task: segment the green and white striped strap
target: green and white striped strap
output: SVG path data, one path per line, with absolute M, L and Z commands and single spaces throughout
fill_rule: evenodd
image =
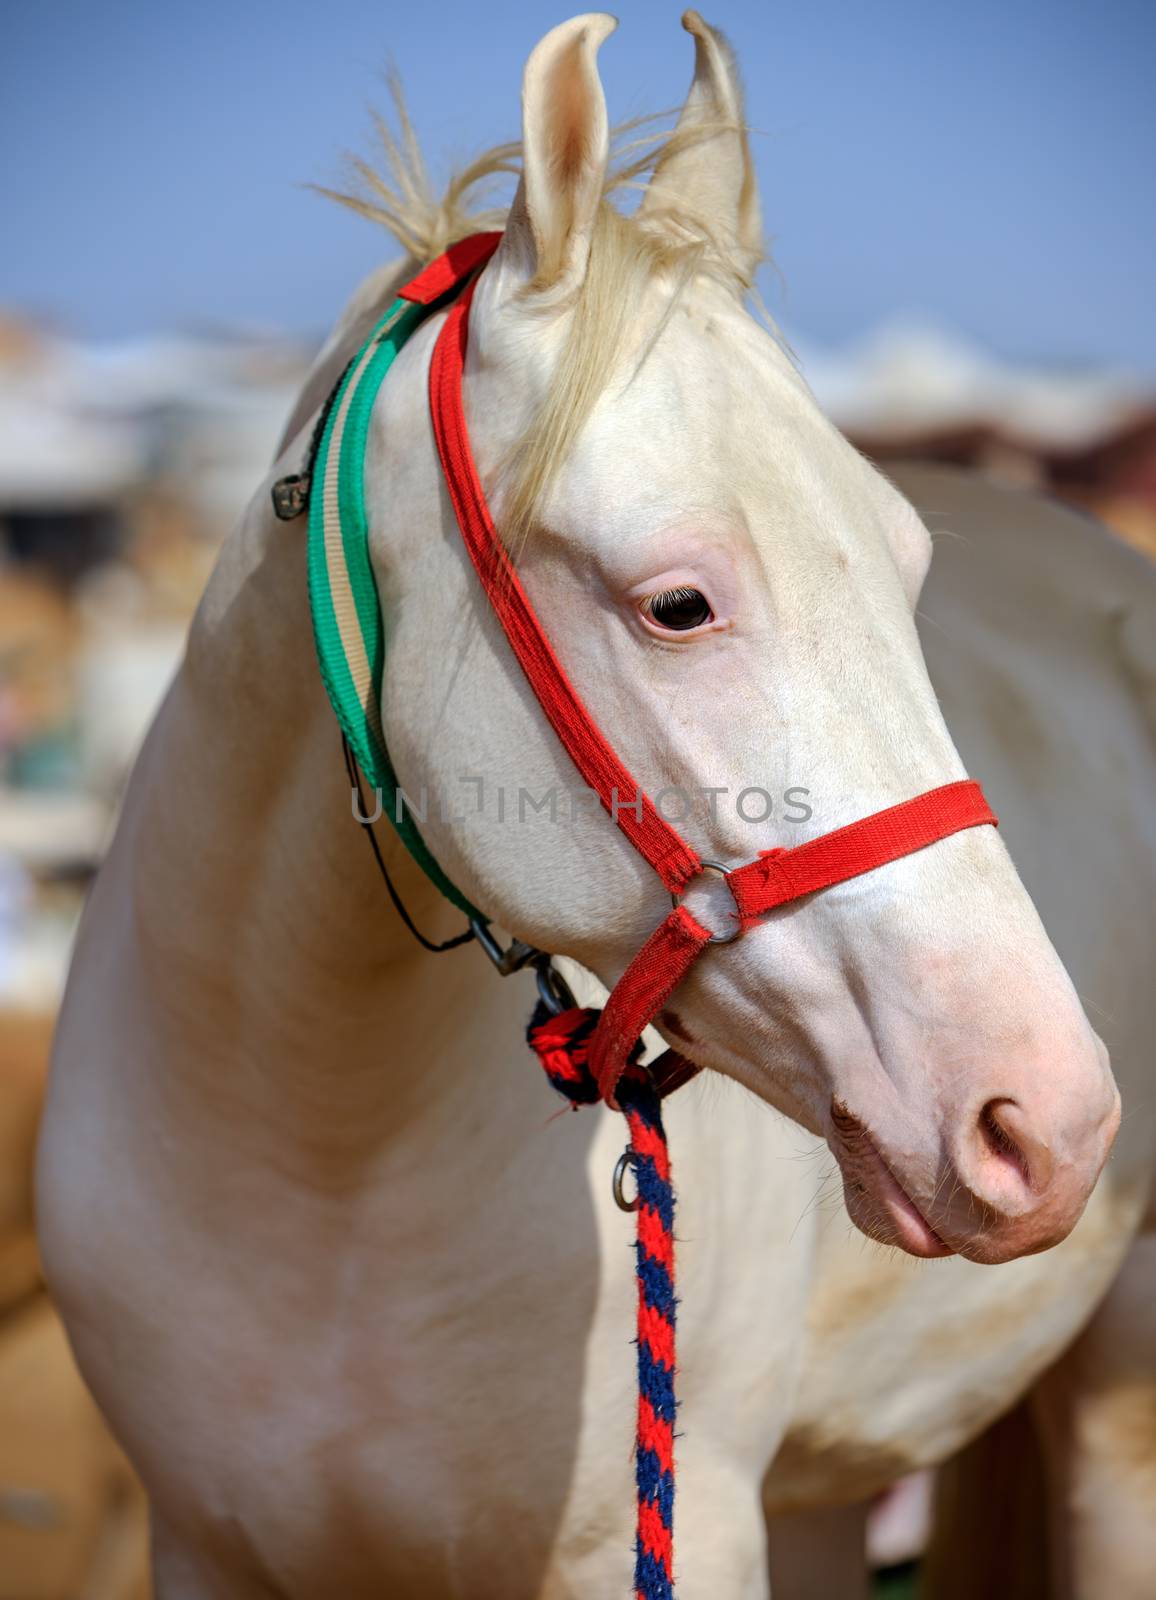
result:
M 323 682 L 345 737 L 370 783 L 382 792 L 383 804 L 403 843 L 437 888 L 472 920 L 487 921 L 443 871 L 425 843 L 407 807 L 398 804 L 399 785 L 384 738 L 380 711 L 386 652 L 385 630 L 369 553 L 364 483 L 364 467 L 370 419 L 380 386 L 402 346 L 432 309 L 399 297 L 380 320 L 342 378 L 329 410 L 313 469 L 309 508 L 308 577 L 315 642 Z

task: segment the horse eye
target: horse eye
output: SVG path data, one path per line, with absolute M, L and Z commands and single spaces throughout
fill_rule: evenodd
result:
M 679 586 L 650 597 L 644 602 L 643 609 L 648 616 L 662 627 L 674 631 L 687 631 L 701 626 L 713 619 L 713 611 L 702 592 L 687 586 Z

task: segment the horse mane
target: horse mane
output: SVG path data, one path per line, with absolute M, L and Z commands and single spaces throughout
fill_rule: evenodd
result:
M 624 212 L 615 202 L 621 195 L 642 190 L 661 158 L 730 126 L 714 123 L 689 129 L 664 127 L 669 112 L 632 119 L 612 130 L 612 153 L 583 279 L 564 303 L 543 296 L 543 312 L 570 311 L 568 331 L 545 404 L 501 468 L 503 534 L 509 548 L 518 548 L 545 496 L 597 402 L 610 383 L 626 349 L 637 348 L 629 332 L 640 325 L 646 293 L 657 280 L 668 288 L 664 313 L 643 345 L 639 363 L 646 356 L 686 286 L 698 276 L 712 276 L 742 296 L 752 291 L 754 263 L 737 259 L 707 217 L 671 206 L 646 219 Z M 321 193 L 386 229 L 415 263 L 422 265 L 471 232 L 503 229 L 521 166 L 521 141 L 493 145 L 451 175 L 440 195 L 431 180 L 397 72 L 391 69 L 386 79 L 398 131 L 380 113 L 372 112 L 378 147 L 378 162 L 347 156 L 352 181 L 348 190 L 314 186 Z M 494 197 L 503 183 L 511 193 L 504 201 Z

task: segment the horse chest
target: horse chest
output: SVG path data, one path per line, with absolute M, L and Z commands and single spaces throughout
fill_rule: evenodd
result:
M 632 1223 L 611 1205 L 608 1180 L 624 1138 L 620 1119 L 607 1113 L 551 1119 L 552 1105 L 532 1076 L 496 1142 L 433 1127 L 408 1138 L 403 1156 L 354 1199 L 330 1198 L 284 1182 L 210 1140 L 198 1156 L 195 1129 L 182 1124 L 184 1192 L 173 1193 L 141 1159 L 141 1129 L 109 1122 L 105 1157 L 120 1169 L 119 1203 L 135 1220 L 130 1250 L 102 1194 L 74 1194 L 67 1232 L 85 1257 L 86 1319 L 75 1333 L 89 1379 L 149 1484 L 160 1519 L 180 1526 L 224 1593 L 302 1597 L 391 1593 L 549 1595 L 555 1575 L 580 1569 L 595 1593 L 628 1583 L 634 1392 Z M 679 1467 L 699 1490 L 686 1498 L 685 1529 L 733 1500 L 737 1485 L 750 1501 L 785 1424 L 801 1354 L 814 1181 L 812 1165 L 771 1156 L 767 1139 L 797 1157 L 800 1133 L 732 1086 L 687 1089 L 671 1111 L 680 1204 L 683 1399 Z M 716 1548 L 704 1525 L 701 1549 Z

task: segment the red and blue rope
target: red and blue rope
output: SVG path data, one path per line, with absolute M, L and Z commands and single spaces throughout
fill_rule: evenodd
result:
M 676 1308 L 673 1229 L 675 1202 L 659 1092 L 648 1072 L 634 1062 L 619 1083 L 616 1099 L 626 1118 L 630 1139 L 628 1150 L 637 1188 L 636 1241 L 638 1407 L 635 1450 L 637 1513 L 635 1544 L 635 1600 L 673 1600 L 673 1518 L 675 1487 L 673 1444 L 676 1412 L 675 1361 Z M 600 1014 L 593 1008 L 573 1008 L 554 1015 L 542 1004 L 538 1005 L 526 1034 L 553 1087 L 576 1107 L 598 1103 L 601 1094 L 589 1066 L 589 1043 Z

